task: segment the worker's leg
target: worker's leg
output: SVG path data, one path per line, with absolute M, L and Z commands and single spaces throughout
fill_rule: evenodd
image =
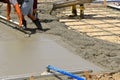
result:
M 27 27 L 27 22 L 24 17 L 25 15 L 26 17 L 29 13 L 31 4 L 28 4 L 31 2 L 28 2 L 24 1 L 21 6 L 22 18 L 22 22 L 25 30 Z M 30 1 L 31 1 L 32 0 L 30 0 Z
M 72 8 L 72 14 L 73 16 L 77 16 L 77 12 L 76 5 L 73 5 Z
M 80 18 L 83 19 L 84 17 L 84 4 L 80 4 Z
M 15 4 L 15 9 L 19 18 L 19 25 L 22 29 L 22 14 L 20 9 L 19 4 Z
M 11 8 L 11 4 L 9 3 L 7 3 L 7 11 L 6 9 L 7 13 L 7 20 L 9 21 L 10 20 L 10 16 Z
M 29 0 L 29 2 L 24 2 L 21 7 L 22 14 L 25 16 L 27 15 L 35 24 L 39 30 L 43 30 L 40 22 L 39 19 L 36 18 L 33 14 L 33 0 Z
M 17 13 L 14 6 L 13 5 L 14 9 L 14 14 L 18 14 Z
M 22 21 L 23 29 L 26 29 L 27 27 L 27 21 L 25 19 L 23 14 L 22 16 Z
M 37 8 L 37 4 L 38 0 L 34 0 L 33 7 L 33 14 L 37 19 L 38 17 Z
M 38 17 L 37 9 L 33 9 L 33 14 L 37 19 Z

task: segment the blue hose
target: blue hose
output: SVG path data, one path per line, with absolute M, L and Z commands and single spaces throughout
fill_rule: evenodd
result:
M 47 68 L 50 70 L 52 70 L 60 73 L 68 76 L 74 78 L 78 80 L 87 80 L 78 76 L 65 71 L 58 68 L 56 68 L 50 65 L 49 64 Z

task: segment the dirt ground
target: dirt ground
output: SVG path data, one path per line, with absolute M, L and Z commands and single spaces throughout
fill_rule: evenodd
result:
M 90 61 L 103 68 L 108 72 L 110 71 L 112 73 L 104 73 L 92 75 L 90 80 L 119 80 L 120 78 L 120 37 L 120 26 L 119 22 L 120 17 L 118 16 L 120 13 L 119 11 L 108 8 L 103 7 L 103 5 L 101 8 L 101 4 L 93 5 L 95 4 L 88 4 L 88 6 L 85 6 L 85 19 L 81 20 L 80 21 L 79 16 L 73 18 L 69 17 L 68 17 L 71 13 L 71 8 L 59 9 L 55 11 L 51 17 L 48 13 L 51 7 L 41 4 L 40 3 L 39 10 L 41 11 L 40 14 L 40 18 L 47 21 L 46 22 L 45 25 L 49 25 L 49 27 L 47 26 L 45 26 L 51 29 L 45 33 L 60 36 L 63 38 L 64 42 L 68 43 L 71 46 L 67 46 L 70 50 L 74 51 L 78 55 Z M 44 14 L 45 15 L 49 15 L 45 18 Z M 97 8 L 99 9 L 96 9 Z
M 119 43 L 120 39 L 120 36 L 117 36 L 117 38 L 111 39 L 106 38 L 107 40 L 95 38 L 96 37 L 90 36 L 84 32 L 80 31 L 78 32 L 77 30 L 79 29 L 69 29 L 67 24 L 66 26 L 64 21 L 64 23 L 61 23 L 59 22 L 61 19 L 66 20 L 66 15 L 64 15 L 61 13 L 65 10 L 64 9 L 60 9 L 56 11 L 56 16 L 54 15 L 49 15 L 49 12 L 51 8 L 52 7 L 50 3 L 46 4 L 42 4 L 42 2 L 39 6 L 40 15 L 41 21 L 43 21 L 44 26 L 42 27 L 49 28 L 51 29 L 46 32 L 48 34 L 50 34 L 57 35 L 62 37 L 64 41 L 70 45 L 70 49 L 76 52 L 77 55 L 81 56 L 86 59 L 91 61 L 96 64 L 108 70 L 108 71 L 115 70 L 120 70 L 120 47 Z M 94 22 L 99 20 L 102 21 L 102 18 L 96 19 L 90 19 L 92 17 L 89 17 L 89 19 L 80 20 L 77 19 L 77 22 L 84 22 L 84 21 L 88 22 L 91 20 L 95 20 L 91 22 Z M 110 17 L 110 15 L 109 15 L 104 18 L 107 20 L 118 20 L 119 22 L 119 16 L 115 17 L 114 16 Z M 116 35 L 119 35 L 119 32 L 120 26 L 117 26 L 118 34 Z M 70 18 L 69 20 L 74 20 L 74 18 Z M 112 25 L 113 28 L 115 26 L 113 25 L 109 23 L 110 24 L 108 25 Z M 110 12 L 115 12 L 115 10 L 114 10 Z M 112 10 L 113 9 L 109 9 L 108 11 Z M 50 26 L 45 26 L 45 25 L 49 25 Z M 112 41 L 107 41 L 110 40 L 114 40 Z M 92 11 L 91 13 L 90 15 L 92 15 Z M 81 27 L 85 27 L 87 26 L 83 26 Z M 100 9 L 99 5 L 98 8 Z M 110 14 L 113 15 L 113 13 Z M 89 15 L 89 14 L 87 15 L 88 17 Z M 72 23 L 72 22 L 73 21 L 69 22 Z M 89 23 L 87 24 L 90 25 Z M 108 24 L 108 23 L 104 23 L 107 24 Z M 95 22 L 97 23 L 99 22 Z M 98 34 L 97 32 L 96 34 Z M 104 34 L 103 32 L 102 34 Z M 68 19 L 68 16 L 67 17 Z M 94 24 L 93 25 L 94 27 Z M 101 27 L 101 24 L 100 25 Z M 107 28 L 107 25 L 106 26 Z
M 109 23 L 105 23 L 106 25 L 103 27 L 107 27 L 107 24 L 111 25 L 112 25 L 113 28 L 116 24 L 117 26 L 118 33 L 112 33 L 116 35 L 116 37 L 112 37 L 113 39 L 106 37 L 108 38 L 103 38 L 102 36 L 99 38 L 94 37 L 93 34 L 91 37 L 90 35 L 92 34 L 87 33 L 88 31 L 79 31 L 83 29 L 80 29 L 78 32 L 77 29 L 70 28 L 70 26 L 68 29 L 68 25 L 65 25 L 65 22 L 60 22 L 60 20 L 66 20 L 63 18 L 66 18 L 65 14 L 62 14 L 62 11 L 63 13 L 65 9 L 61 9 L 57 10 L 56 11 L 54 15 L 50 15 L 49 13 L 52 8 L 52 3 L 50 3 L 54 0 L 42 0 L 38 1 L 40 2 L 38 6 L 38 11 L 39 15 L 38 15 L 42 23 L 43 28 L 46 29 L 50 29 L 47 31 L 43 33 L 48 34 L 56 35 L 62 37 L 63 41 L 70 45 L 69 46 L 65 46 L 72 51 L 76 52 L 76 55 L 80 56 L 87 60 L 88 60 L 101 67 L 105 69 L 105 71 L 114 71 L 119 73 L 114 74 L 116 75 L 110 74 L 109 77 L 113 76 L 118 75 L 119 78 L 117 79 L 103 79 L 104 78 L 107 74 L 99 76 L 99 77 L 103 76 L 105 76 L 100 79 L 97 80 L 119 80 L 120 78 L 120 43 L 120 24 L 119 26 L 120 17 L 118 15 L 113 17 L 107 16 L 103 17 L 107 20 L 118 20 L 118 22 L 114 23 L 114 26 L 110 21 Z M 77 19 L 77 22 L 89 22 L 90 20 L 94 20 L 93 22 L 98 20 L 102 21 L 103 18 L 97 17 L 97 20 L 94 18 L 91 19 L 92 12 L 89 16 L 89 14 L 86 15 L 87 19 L 82 19 L 84 20 Z M 115 12 L 119 12 L 116 14 L 120 14 L 120 12 L 115 10 L 109 9 L 108 11 Z M 32 27 L 32 24 L 30 20 L 28 23 L 29 28 L 30 27 Z M 69 20 L 73 20 L 79 17 L 74 17 L 76 18 L 69 18 Z M 4 12 L 5 11 L 2 7 L 3 12 L 0 14 L 5 15 Z M 13 13 L 12 18 L 17 20 L 17 18 L 13 16 L 14 15 Z M 95 25 L 91 23 L 93 27 Z M 95 78 L 91 80 L 96 80 Z M 90 25 L 90 23 L 86 24 L 89 25 Z M 43 2 L 47 1 L 46 2 L 46 3 Z M 101 8 L 99 7 L 98 7 L 99 9 Z M 111 15 L 113 14 L 112 12 Z M 82 26 L 85 27 L 87 26 Z M 96 23 L 98 23 L 97 21 Z M 68 22 L 67 24 L 69 24 Z M 89 30 L 89 28 L 87 29 Z M 95 34 L 97 34 L 96 32 Z M 104 34 L 103 32 L 102 34 Z M 68 16 L 67 17 L 68 19 Z M 112 40 L 114 41 L 111 41 Z

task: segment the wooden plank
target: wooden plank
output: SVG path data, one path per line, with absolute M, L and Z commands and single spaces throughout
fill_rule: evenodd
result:
M 114 4 L 109 3 L 109 4 L 106 5 L 111 8 L 120 10 L 120 4 L 119 6 Z
M 90 3 L 94 0 L 61 0 L 63 1 L 58 1 L 53 3 L 53 9 L 61 8 L 65 7 L 69 7 L 69 6 L 82 4 L 86 3 Z
M 7 80 L 23 80 L 26 79 L 24 80 L 28 79 L 32 79 L 30 80 L 34 79 L 32 80 L 37 79 L 38 79 L 50 77 L 55 77 L 55 75 L 60 76 L 65 76 L 59 73 L 52 72 L 50 73 L 46 72 L 46 74 L 42 75 L 40 73 L 36 73 L 32 75 L 28 74 L 20 75 L 13 76 L 9 76 L 5 78 L 4 76 L 4 78 L 0 78 L 0 79 Z M 77 70 L 73 71 L 67 71 L 73 74 L 80 74 L 78 75 L 82 74 L 82 76 L 84 72 L 87 72 L 92 73 L 94 71 L 90 70 L 83 71 Z

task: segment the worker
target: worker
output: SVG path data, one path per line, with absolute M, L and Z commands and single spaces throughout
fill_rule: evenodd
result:
M 43 30 L 42 26 L 38 18 L 36 18 L 33 14 L 33 6 L 34 0 L 24 0 L 21 6 L 22 16 L 23 21 L 22 19 L 23 23 L 23 26 L 24 24 L 25 28 L 27 28 L 27 24 L 24 16 L 28 16 L 33 22 L 36 26 L 37 26 L 38 30 L 44 31 Z
M 80 4 L 80 18 L 83 19 L 84 19 L 84 11 L 85 7 L 84 9 L 84 4 Z
M 5 0 L 5 3 L 7 3 L 7 11 L 6 9 L 7 13 L 7 19 L 9 22 L 10 18 L 11 7 L 11 3 L 13 5 L 17 14 L 19 18 L 19 25 L 21 29 L 22 27 L 22 14 L 18 3 L 17 0 Z
M 80 4 L 80 18 L 83 19 L 84 17 L 84 11 L 85 7 L 84 9 L 84 4 Z M 73 5 L 72 8 L 72 15 L 69 16 L 72 17 L 77 16 L 77 12 L 76 5 Z
M 77 16 L 77 12 L 76 5 L 73 5 L 72 8 L 72 15 L 70 16 Z

